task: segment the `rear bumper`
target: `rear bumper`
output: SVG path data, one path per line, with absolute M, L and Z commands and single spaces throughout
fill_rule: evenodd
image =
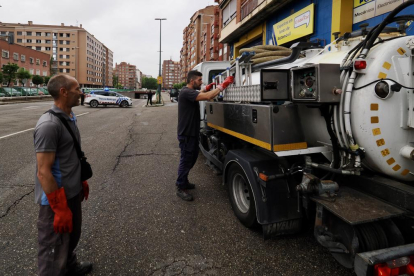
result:
M 414 255 L 414 243 L 410 244 L 389 248 L 361 253 L 357 254 L 355 258 L 354 267 L 356 275 L 361 276 L 366 276 L 373 275 L 373 270 L 375 264 L 383 263 L 391 260 L 407 256 L 411 256 Z

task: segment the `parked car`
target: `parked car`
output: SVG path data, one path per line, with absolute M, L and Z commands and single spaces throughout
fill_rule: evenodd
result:
M 13 88 L 9 87 L 1 87 L 0 89 L 0 93 L 4 93 L 6 97 L 9 97 L 22 96 L 22 93 Z
M 18 91 L 23 95 L 21 96 L 32 96 L 31 88 L 27 87 L 14 86 L 13 88 Z
M 46 87 L 43 87 L 39 88 L 39 95 L 41 95 L 40 92 L 42 92 L 44 96 L 45 95 L 50 95 L 50 94 L 47 89 Z
M 100 90 L 96 90 L 98 91 L 92 91 L 89 95 L 85 95 L 85 99 L 84 104 L 88 104 L 92 107 L 98 107 L 98 105 L 105 105 L 103 106 L 112 105 L 118 105 L 121 107 L 125 107 L 132 106 L 132 102 L 131 98 L 124 96 L 123 95 L 116 92 Z

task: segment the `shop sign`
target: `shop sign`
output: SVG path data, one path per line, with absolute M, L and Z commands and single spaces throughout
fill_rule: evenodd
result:
M 404 2 L 409 0 L 354 0 L 353 21 L 354 24 L 383 14 L 389 12 L 393 10 Z
M 272 26 L 273 28 L 277 43 L 278 46 L 283 44 L 297 39 L 311 34 L 314 32 L 314 4 L 312 4 L 299 11 Z

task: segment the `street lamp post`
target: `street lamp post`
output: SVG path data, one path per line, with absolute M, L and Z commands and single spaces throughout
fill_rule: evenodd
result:
M 160 42 L 159 59 L 159 71 L 158 82 L 159 82 L 157 91 L 157 95 L 158 99 L 157 103 L 161 103 L 161 85 L 160 81 L 161 77 L 161 21 L 164 20 L 168 20 L 165 18 L 155 18 L 155 20 L 159 20 L 160 22 Z

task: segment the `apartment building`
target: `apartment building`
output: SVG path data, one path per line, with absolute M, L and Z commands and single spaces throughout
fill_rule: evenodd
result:
M 129 89 L 136 89 L 136 78 L 136 66 L 125 62 L 121 62 L 120 64 L 115 63 L 115 67 L 113 71 L 113 74 L 118 77 L 118 83 L 122 85 L 124 88 Z
M 33 24 L 33 21 L 28 21 L 28 24 L 14 23 L 0 23 L 0 30 L 1 34 L 13 34 L 15 43 L 50 55 L 53 59 L 51 66 L 52 74 L 61 73 L 70 75 L 76 78 L 82 87 L 93 87 L 112 86 L 113 52 L 81 26 L 67 26 L 63 23 L 60 25 L 49 25 Z
M 183 46 L 180 52 L 181 81 L 185 81 L 187 73 L 197 64 L 203 61 L 219 60 L 219 54 L 220 46 L 218 42 L 219 36 L 218 29 L 220 11 L 219 6 L 211 5 L 194 13 L 190 20 L 190 24 L 183 29 Z
M 142 79 L 143 75 L 141 71 L 138 69 L 136 69 L 136 89 L 138 89 L 142 88 Z
M 24 68 L 25 70 L 29 71 L 31 75 L 50 76 L 50 56 L 49 54 L 34 50 L 28 48 L 17 44 L 10 44 L 4 40 L 0 40 L 0 53 L 1 51 L 0 68 L 4 65 L 9 63 L 13 63 L 17 64 L 20 68 Z M 32 80 L 28 80 L 22 85 L 27 86 L 31 86 L 34 84 L 30 81 Z M 14 85 L 20 85 L 18 79 Z
M 172 61 L 171 59 L 169 60 L 165 60 L 163 61 L 162 70 L 162 75 L 163 83 L 162 85 L 163 89 L 170 89 L 172 88 L 174 84 L 180 83 L 181 81 L 180 74 L 181 76 L 180 67 L 180 62 L 176 61 Z

